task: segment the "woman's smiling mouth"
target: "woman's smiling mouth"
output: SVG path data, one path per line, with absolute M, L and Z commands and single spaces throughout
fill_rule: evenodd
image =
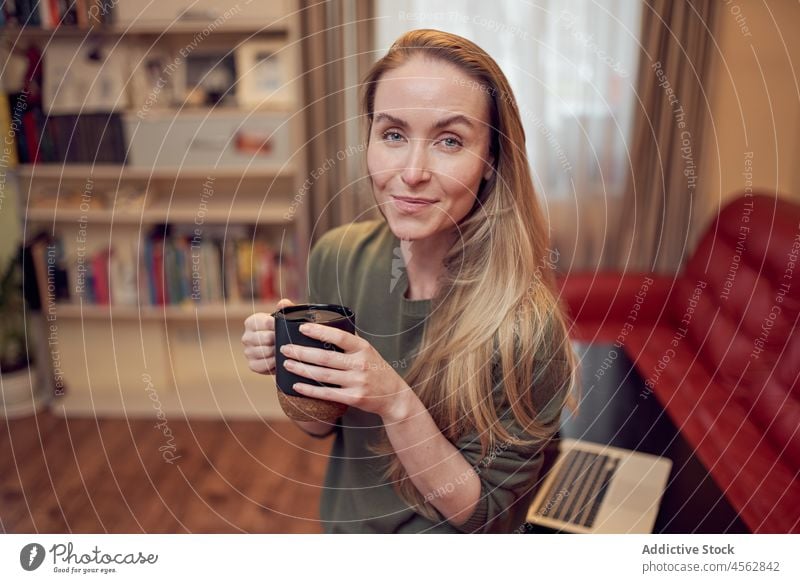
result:
M 414 213 L 425 209 L 433 205 L 437 201 L 428 199 L 399 197 L 392 195 L 391 197 L 394 204 L 397 209 L 406 213 Z

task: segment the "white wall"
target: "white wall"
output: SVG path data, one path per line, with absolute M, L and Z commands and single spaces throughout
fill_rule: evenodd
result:
M 793 0 L 734 0 L 729 2 L 720 0 L 715 39 L 718 45 L 707 87 L 711 116 L 704 138 L 701 182 L 704 195 L 703 204 L 698 208 L 700 229 L 732 195 L 746 187 L 745 160 L 746 152 L 752 152 L 752 188 L 773 193 L 777 191 L 800 204 L 800 105 L 800 41 L 796 32 L 800 23 L 800 4 Z

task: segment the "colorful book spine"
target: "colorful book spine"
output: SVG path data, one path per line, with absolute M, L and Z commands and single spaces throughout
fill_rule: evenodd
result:
M 165 283 L 164 262 L 164 239 L 156 239 L 152 241 L 153 259 L 149 276 L 153 279 L 155 291 L 154 305 L 165 305 L 167 302 L 167 295 Z
M 111 254 L 110 250 L 104 250 L 94 254 L 91 261 L 94 278 L 93 280 L 95 303 L 101 305 L 108 305 L 110 301 L 109 279 L 108 272 L 108 266 Z

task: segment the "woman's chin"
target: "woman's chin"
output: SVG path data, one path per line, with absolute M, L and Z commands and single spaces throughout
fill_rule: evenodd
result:
M 424 239 L 431 235 L 432 230 L 430 226 L 412 218 L 392 216 L 391 215 L 386 218 L 390 229 L 397 238 L 403 240 L 411 240 Z

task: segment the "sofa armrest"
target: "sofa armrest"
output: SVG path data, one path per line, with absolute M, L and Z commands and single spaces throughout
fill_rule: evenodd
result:
M 639 323 L 654 323 L 668 318 L 668 313 L 665 308 L 678 276 L 667 276 L 651 273 L 591 272 L 577 272 L 558 276 L 560 296 L 574 322 L 589 321 L 600 321 L 615 322 L 632 319 Z

